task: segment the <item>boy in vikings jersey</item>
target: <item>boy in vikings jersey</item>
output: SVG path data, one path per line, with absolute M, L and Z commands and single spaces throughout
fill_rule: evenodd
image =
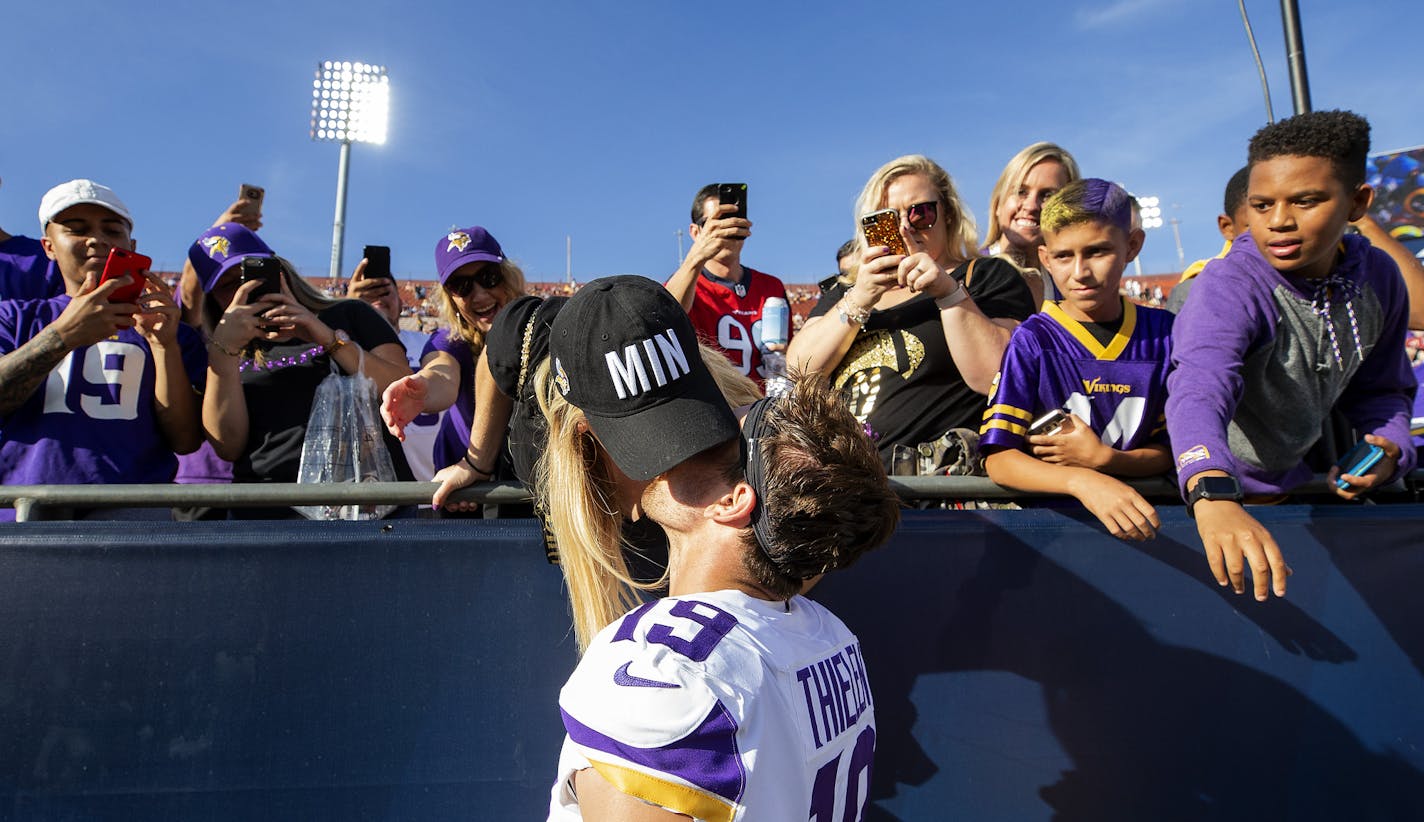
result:
M 1099 179 L 1084 179 L 1066 186 L 1045 203 L 1040 221 L 1045 241 L 1039 255 L 1062 297 L 1025 321 L 1010 340 L 980 435 L 990 478 L 1005 487 L 1073 495 L 1118 538 L 1141 540 L 1152 538 L 1161 524 L 1154 509 L 1140 494 L 1113 476 L 1152 476 L 1171 468 L 1165 428 L 1165 378 L 1170 355 L 1171 313 L 1135 305 L 1118 294 L 1122 272 L 1142 248 L 1144 232 L 1133 226 L 1131 197 L 1118 185 Z M 1032 422 L 1057 408 L 1067 415 L 1058 431 L 1029 432 Z
M 44 196 L 39 210 L 43 248 L 64 279 L 65 293 L 48 299 L 0 301 L 0 484 L 160 483 L 173 480 L 177 453 L 192 453 L 202 442 L 194 383 L 201 380 L 207 361 L 198 334 L 179 322 L 179 308 L 168 289 L 150 274 L 143 292 L 132 302 L 112 302 L 113 292 L 129 283 L 126 278 L 99 283 L 110 249 L 133 250 L 130 212 L 110 189 L 87 180 L 76 180 L 57 186 Z M 14 519 L 14 510 L 0 510 L 0 519 Z
M 567 733 L 551 798 L 549 820 L 860 820 L 867 802 L 875 743 L 874 707 L 860 647 L 853 633 L 827 609 L 799 594 L 808 579 L 849 564 L 888 539 L 898 521 L 898 505 L 872 443 L 839 398 L 819 380 L 799 380 L 788 394 L 749 405 L 740 426 L 695 350 L 695 335 L 677 301 L 656 285 L 630 277 L 596 281 L 573 296 L 555 318 L 549 340 L 560 400 L 579 413 L 565 425 L 555 410 L 550 434 L 583 426 L 579 440 L 596 453 L 564 449 L 552 441 L 544 459 L 582 467 L 612 461 L 620 504 L 631 500 L 669 535 L 669 596 L 646 603 L 597 633 L 560 695 L 560 708 Z M 567 566 L 589 547 L 569 539 L 558 546 Z

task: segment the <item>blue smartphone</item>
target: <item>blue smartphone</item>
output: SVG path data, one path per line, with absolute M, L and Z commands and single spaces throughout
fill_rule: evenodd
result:
M 1382 448 L 1364 441 L 1358 443 L 1343 457 L 1336 463 L 1342 475 L 1346 474 L 1357 477 L 1361 476 L 1380 461 L 1385 454 Z M 1339 489 L 1347 489 L 1351 486 L 1342 478 L 1337 478 L 1336 484 Z

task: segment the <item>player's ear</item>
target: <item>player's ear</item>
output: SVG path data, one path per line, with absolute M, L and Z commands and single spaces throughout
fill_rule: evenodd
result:
M 1046 273 L 1049 269 L 1050 254 L 1045 244 L 1040 243 L 1037 247 L 1037 251 L 1039 258 L 1040 266 Z
M 737 528 L 749 527 L 752 512 L 756 504 L 756 494 L 748 482 L 740 481 L 706 508 L 706 516 L 721 524 Z

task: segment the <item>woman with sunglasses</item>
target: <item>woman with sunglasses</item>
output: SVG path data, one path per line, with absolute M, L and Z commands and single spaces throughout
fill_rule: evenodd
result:
M 525 281 L 521 269 L 506 258 L 498 242 L 484 227 L 474 226 L 444 234 L 435 245 L 435 260 L 440 283 L 439 294 L 444 325 L 425 346 L 419 372 L 394 382 L 384 392 L 381 413 L 391 432 L 402 439 L 405 426 L 421 413 L 436 413 L 448 409 L 441 422 L 434 446 L 434 466 L 445 467 L 466 459 L 474 411 L 476 363 L 495 317 L 503 306 L 525 293 Z M 484 480 L 500 472 L 494 460 L 488 465 L 468 465 Z M 473 510 L 474 504 L 452 503 L 441 510 L 458 511 Z
M 788 351 L 788 365 L 803 372 L 827 372 L 834 386 L 849 391 L 852 410 L 871 431 L 888 471 L 893 469 L 895 445 L 913 447 L 932 441 L 951 428 L 977 428 L 1010 334 L 1034 309 L 1029 289 L 1017 270 L 1002 258 L 976 258 L 977 237 L 973 220 L 943 168 L 923 155 L 905 155 L 884 165 L 872 175 L 856 201 L 857 227 L 861 216 L 884 209 L 895 209 L 908 254 L 893 253 L 887 246 L 868 246 L 862 233 L 857 264 L 825 292 Z
M 334 300 L 323 296 L 251 230 L 236 223 L 221 223 L 207 230 L 190 248 L 189 257 L 205 296 L 201 314 L 208 342 L 209 365 L 202 414 L 207 434 L 217 455 L 233 462 L 233 482 L 295 482 L 317 387 L 331 372 L 332 363 L 349 375 L 359 369 L 381 389 L 411 372 L 396 331 L 369 305 L 358 300 Z M 291 508 L 235 508 L 230 515 L 236 518 L 295 518 L 300 516 Z M 386 444 L 399 480 L 413 479 L 398 442 L 387 436 Z M 248 258 L 272 258 L 275 278 L 247 276 L 243 261 Z
M 1040 268 L 1038 249 L 1044 242 L 1038 222 L 1043 203 L 1061 188 L 1081 177 L 1078 166 L 1072 155 L 1062 148 L 1050 142 L 1037 142 L 1019 151 L 1005 167 L 993 189 L 989 206 L 990 224 L 982 253 L 1005 256 L 1019 268 L 1032 292 L 1035 306 L 1042 305 L 1046 290 L 1052 290 L 1052 281 Z

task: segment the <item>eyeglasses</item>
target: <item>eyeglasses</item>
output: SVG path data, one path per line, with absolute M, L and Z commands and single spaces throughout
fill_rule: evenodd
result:
M 503 275 L 498 266 L 491 266 L 482 269 L 473 274 L 447 280 L 442 286 L 452 295 L 463 298 L 470 294 L 475 284 L 486 290 L 490 290 L 500 285 L 503 281 Z
M 937 222 L 939 200 L 933 200 L 910 205 L 905 210 L 902 218 L 913 231 L 927 231 L 933 228 Z

